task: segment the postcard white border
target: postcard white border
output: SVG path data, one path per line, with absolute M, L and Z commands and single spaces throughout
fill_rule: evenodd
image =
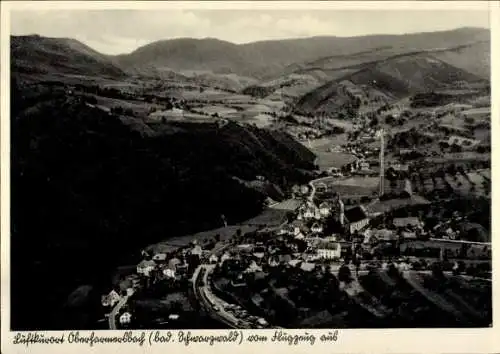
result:
M 500 315 L 499 278 L 496 270 L 493 275 L 494 327 L 486 329 L 426 329 L 340 330 L 340 340 L 334 344 L 316 343 L 314 347 L 308 345 L 292 346 L 271 343 L 261 344 L 248 344 L 239 346 L 230 344 L 209 346 L 196 344 L 186 347 L 179 343 L 167 345 L 148 346 L 143 348 L 133 344 L 123 345 L 97 345 L 91 349 L 86 345 L 35 345 L 28 348 L 11 344 L 14 333 L 10 331 L 10 230 L 10 181 L 9 166 L 10 146 L 9 85 L 10 11 L 14 9 L 22 10 L 33 9 L 149 9 L 167 8 L 172 9 L 306 9 L 398 10 L 409 9 L 429 10 L 450 9 L 466 11 L 490 7 L 492 69 L 492 142 L 497 135 L 500 122 L 500 90 L 499 86 L 500 74 L 500 10 L 499 3 L 495 1 L 342 1 L 335 2 L 299 1 L 276 1 L 214 2 L 210 1 L 164 2 L 77 1 L 73 2 L 55 1 L 1 1 L 1 124 L 0 128 L 1 174 L 0 184 L 1 208 L 1 302 L 2 353 L 50 353 L 85 352 L 89 351 L 103 353 L 118 351 L 134 352 L 155 351 L 163 353 L 170 351 L 195 353 L 199 351 L 232 353 L 236 351 L 248 353 L 269 350 L 278 353 L 298 353 L 312 350 L 317 351 L 351 353 L 465 353 L 500 352 L 499 327 Z M 492 215 L 498 215 L 499 188 L 493 182 L 492 187 Z M 498 269 L 500 257 L 500 249 L 493 231 L 493 268 Z M 500 151 L 493 142 L 492 159 L 492 176 L 496 176 L 500 169 L 496 168 L 497 155 Z M 498 218 L 492 217 L 494 231 L 499 227 Z M 306 330 L 318 336 L 326 332 L 321 330 Z M 304 330 L 286 330 L 292 334 L 302 334 Z M 226 331 L 198 331 L 205 333 L 221 333 Z M 263 333 L 246 329 L 245 333 Z M 105 331 L 119 335 L 122 331 Z

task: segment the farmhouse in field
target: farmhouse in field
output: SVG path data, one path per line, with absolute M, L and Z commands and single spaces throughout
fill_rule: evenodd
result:
M 176 120 L 183 119 L 184 117 L 184 112 L 182 109 L 174 108 L 170 110 L 156 111 L 150 114 L 148 117 L 151 121 L 161 121 Z

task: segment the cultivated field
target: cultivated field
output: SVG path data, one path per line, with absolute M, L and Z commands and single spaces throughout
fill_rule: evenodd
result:
M 311 149 L 316 154 L 317 158 L 317 162 L 319 169 L 323 171 L 333 167 L 339 168 L 346 164 L 354 162 L 357 159 L 354 155 L 346 153 L 338 152 L 317 152 Z
M 99 96 L 94 96 L 97 100 L 97 105 L 109 109 L 117 107 L 121 107 L 124 109 L 132 109 L 136 115 L 147 116 L 152 108 L 159 110 L 163 108 L 162 106 L 157 104 L 144 102 L 139 100 L 128 100 L 112 98 L 105 97 Z

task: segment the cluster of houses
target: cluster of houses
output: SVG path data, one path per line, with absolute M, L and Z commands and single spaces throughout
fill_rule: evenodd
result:
M 125 293 L 121 295 L 113 288 L 109 293 L 102 296 L 101 299 L 101 303 L 104 308 L 112 309 L 124 298 L 130 296 L 134 293 L 134 288 L 130 287 L 131 288 L 127 288 Z M 125 310 L 120 314 L 119 319 L 119 323 L 124 327 L 130 324 L 132 319 L 132 315 L 130 311 Z
M 192 247 L 182 249 L 178 255 L 169 255 L 166 253 L 157 253 L 152 256 L 145 252 L 143 253 L 144 259 L 136 266 L 136 273 L 141 276 L 148 278 L 165 279 L 181 279 L 189 273 L 189 270 L 195 268 L 199 263 L 205 252 L 195 241 L 191 246 Z
M 339 197 L 337 207 L 332 203 L 323 203 L 317 208 L 310 201 L 305 202 L 298 212 L 301 217 L 285 225 L 275 232 L 277 237 L 285 242 L 287 252 L 272 242 L 268 243 L 241 244 L 230 251 L 226 251 L 219 259 L 215 256 L 209 261 L 222 265 L 226 262 L 235 262 L 243 266 L 243 271 L 231 281 L 231 285 L 235 287 L 245 286 L 245 274 L 252 274 L 258 278 L 264 276 L 267 269 L 283 265 L 300 268 L 305 271 L 311 271 L 326 261 L 341 261 L 345 255 L 346 249 L 355 250 L 355 240 L 346 242 L 342 234 L 324 235 L 322 221 L 328 216 L 343 222 L 349 232 L 355 233 L 361 244 L 358 257 L 362 259 L 364 250 L 370 251 L 382 242 L 395 241 L 402 238 L 415 239 L 419 233 L 423 232 L 423 224 L 417 217 L 395 218 L 392 223 L 397 227 L 376 229 L 369 226 L 369 217 L 363 207 L 357 207 L 344 211 Z M 306 243 L 306 250 L 301 252 L 297 246 L 297 241 Z
M 102 295 L 101 300 L 102 307 L 112 310 L 122 299 L 132 296 L 137 289 L 144 285 L 143 281 L 148 286 L 162 280 L 180 280 L 191 274 L 188 272 L 198 266 L 204 254 L 204 250 L 195 241 L 190 247 L 182 249 L 175 255 L 169 255 L 166 253 L 157 253 L 151 256 L 148 252 L 142 251 L 143 259 L 137 264 L 135 273 L 130 275 L 115 288 L 111 289 L 109 293 Z M 125 326 L 131 322 L 132 315 L 129 311 L 125 311 L 119 316 L 119 321 L 122 326 Z
M 378 245 L 385 242 L 391 242 L 399 240 L 411 240 L 416 239 L 427 234 L 422 221 L 417 217 L 408 217 L 394 218 L 387 226 L 375 228 L 370 225 L 370 221 L 382 213 L 371 210 L 370 205 L 357 204 L 347 209 L 341 197 L 337 195 L 333 200 L 324 200 L 317 206 L 314 201 L 307 198 L 302 198 L 302 204 L 297 208 L 295 218 L 276 231 L 277 235 L 287 238 L 307 241 L 308 249 L 306 260 L 312 262 L 319 260 L 332 260 L 341 258 L 343 248 L 352 241 L 356 238 L 362 245 L 364 250 L 368 250 L 372 253 L 373 249 Z M 402 189 L 411 196 L 412 192 L 411 183 L 407 178 Z M 390 166 L 399 171 L 405 171 L 407 166 L 395 163 Z M 326 225 L 330 225 L 328 233 L 332 232 L 332 222 L 337 225 L 333 235 L 325 234 Z M 316 185 L 316 192 L 320 191 L 321 183 Z M 305 187 L 303 192 L 307 192 Z M 347 239 L 346 235 L 351 235 Z

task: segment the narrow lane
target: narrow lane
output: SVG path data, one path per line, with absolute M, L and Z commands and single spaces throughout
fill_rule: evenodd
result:
M 130 296 L 131 295 L 127 295 L 123 297 L 122 297 L 115 306 L 109 314 L 108 317 L 108 321 L 109 327 L 112 331 L 117 329 L 116 324 L 116 317 L 117 315 L 120 311 L 123 306 L 127 303 Z

